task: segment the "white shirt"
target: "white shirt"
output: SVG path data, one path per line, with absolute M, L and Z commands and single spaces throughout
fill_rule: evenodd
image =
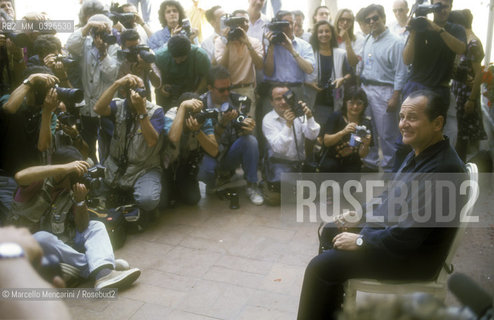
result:
M 320 125 L 314 120 L 314 116 L 308 119 L 305 115 L 295 119 L 291 128 L 289 128 L 285 119 L 278 115 L 276 111 L 273 110 L 266 114 L 262 123 L 262 131 L 269 145 L 269 157 L 271 157 L 293 161 L 305 160 L 305 139 L 314 140 L 317 138 L 320 130 Z M 297 140 L 297 145 L 295 142 L 293 128 L 295 128 L 295 133 Z
M 201 44 L 201 48 L 205 50 L 208 55 L 210 61 L 213 61 L 214 56 L 215 52 L 215 40 L 217 37 L 221 37 L 220 35 L 215 32 L 214 33 L 205 39 Z

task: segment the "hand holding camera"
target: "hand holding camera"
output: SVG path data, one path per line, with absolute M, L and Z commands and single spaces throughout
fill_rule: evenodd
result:
M 74 161 L 63 165 L 64 171 L 65 169 L 65 174 L 75 173 L 77 176 L 81 176 L 85 174 L 88 170 L 90 166 L 86 161 Z
M 128 74 L 123 77 L 117 80 L 116 83 L 119 87 L 121 87 L 134 88 L 139 86 L 142 84 L 142 80 L 137 76 L 132 74 Z
M 200 130 L 201 125 L 199 122 L 195 117 L 191 115 L 185 120 L 185 124 L 189 131 L 192 132 L 196 132 Z
M 47 88 L 55 86 L 55 84 L 59 83 L 59 79 L 55 76 L 53 75 L 40 73 L 36 73 L 29 76 L 28 79 L 29 83 L 30 83 L 34 86 L 43 86 Z
M 59 105 L 60 103 L 58 98 L 57 93 L 55 88 L 50 88 L 47 93 L 44 100 L 42 107 L 43 112 L 48 112 L 46 113 L 51 114 L 51 112 L 54 112 Z

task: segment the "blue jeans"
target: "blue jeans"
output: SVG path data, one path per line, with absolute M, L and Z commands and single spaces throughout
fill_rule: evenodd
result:
M 250 183 L 258 183 L 257 171 L 259 158 L 259 151 L 257 139 L 252 135 L 246 135 L 240 137 L 232 144 L 227 153 L 219 163 L 216 159 L 206 154 L 203 158 L 199 171 L 199 180 L 204 182 L 207 186 L 215 187 L 216 181 L 216 171 L 223 171 L 227 172 L 235 170 L 241 163 L 245 178 Z
M 36 232 L 33 236 L 38 242 L 42 248 L 45 255 L 54 255 L 62 262 L 78 268 L 82 277 L 87 278 L 92 272 L 100 267 L 105 266 L 109 268 L 114 268 L 115 264 L 113 250 L 105 225 L 99 221 L 89 221 L 88 227 L 81 233 L 77 232 L 74 240 L 75 244 L 74 247 L 67 245 L 56 236 L 50 232 L 42 231 Z

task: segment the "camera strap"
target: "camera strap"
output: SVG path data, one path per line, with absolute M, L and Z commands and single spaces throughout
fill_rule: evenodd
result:
M 292 124 L 292 130 L 295 142 L 297 156 L 299 163 L 302 163 L 303 161 L 300 156 L 298 144 L 296 132 L 295 127 L 295 120 L 298 118 L 295 118 Z

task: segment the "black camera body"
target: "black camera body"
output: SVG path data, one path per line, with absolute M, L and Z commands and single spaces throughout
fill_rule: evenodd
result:
M 182 30 L 178 33 L 188 38 L 190 38 L 191 34 L 192 33 L 190 20 L 186 18 L 187 19 L 182 19 L 181 24 Z
M 134 28 L 135 20 L 135 14 L 130 12 L 127 13 L 112 11 L 108 12 L 106 12 L 105 15 L 112 20 L 113 24 L 117 24 L 119 21 L 126 29 L 130 29 Z
M 207 119 L 217 119 L 218 117 L 218 111 L 217 111 L 213 109 L 203 109 L 198 112 L 194 113 L 188 113 L 187 118 L 190 116 L 192 116 L 198 123 L 202 125 Z
M 271 42 L 274 44 L 280 44 L 286 40 L 286 38 L 283 33 L 285 28 L 289 27 L 290 23 L 288 21 L 284 20 L 278 20 L 274 18 L 267 26 L 270 31 L 272 32 L 273 36 Z
M 227 40 L 230 41 L 234 41 L 240 39 L 243 35 L 244 34 L 241 29 L 245 22 L 245 18 L 241 17 L 235 17 L 230 15 L 226 15 L 224 19 L 224 24 L 230 28 L 230 30 L 227 35 Z
M 289 90 L 283 94 L 283 96 L 285 100 L 297 118 L 305 115 L 305 113 L 301 104 L 299 103 L 295 94 L 292 90 Z
M 356 126 L 356 131 L 350 135 L 349 146 L 354 147 L 359 147 L 362 142 L 362 141 L 367 135 L 371 133 L 364 124 L 360 126 Z
M 100 29 L 93 28 L 91 31 L 91 35 L 93 39 L 97 37 L 100 37 L 104 43 L 108 45 L 112 45 L 117 43 L 117 39 L 114 35 L 103 30 L 98 30 Z
M 238 110 L 238 116 L 232 121 L 233 127 L 237 130 L 241 130 L 243 126 L 243 121 L 250 116 L 248 114 L 250 110 L 251 104 L 251 100 L 247 96 L 237 95 L 231 95 L 232 103 L 228 102 L 223 103 L 221 107 L 220 106 L 220 111 L 223 113 L 229 112 L 233 110 Z
M 99 165 L 95 165 L 95 166 L 90 168 L 87 173 L 86 173 L 81 177 L 79 178 L 77 182 L 85 185 L 88 190 L 95 190 L 99 189 L 99 188 L 103 182 L 103 179 L 105 175 L 105 169 L 103 166 Z
M 67 111 L 63 112 L 59 112 L 57 115 L 57 120 L 58 118 L 59 122 L 70 127 L 74 126 L 75 124 L 79 130 L 81 122 L 80 111 L 82 107 L 83 106 L 70 105 L 66 105 Z
M 120 50 L 117 51 L 117 55 L 120 60 L 126 59 L 128 61 L 132 63 L 138 62 L 138 56 L 143 60 L 148 63 L 154 63 L 156 59 L 154 54 L 147 45 L 143 44 L 138 45 L 130 47 L 126 49 Z
M 418 32 L 424 32 L 427 28 L 428 24 L 426 16 L 430 13 L 439 12 L 443 7 L 442 3 L 438 2 L 433 4 L 423 4 L 424 0 L 418 0 L 416 4 L 414 5 L 413 9 L 413 16 L 410 22 L 410 29 L 414 30 Z

